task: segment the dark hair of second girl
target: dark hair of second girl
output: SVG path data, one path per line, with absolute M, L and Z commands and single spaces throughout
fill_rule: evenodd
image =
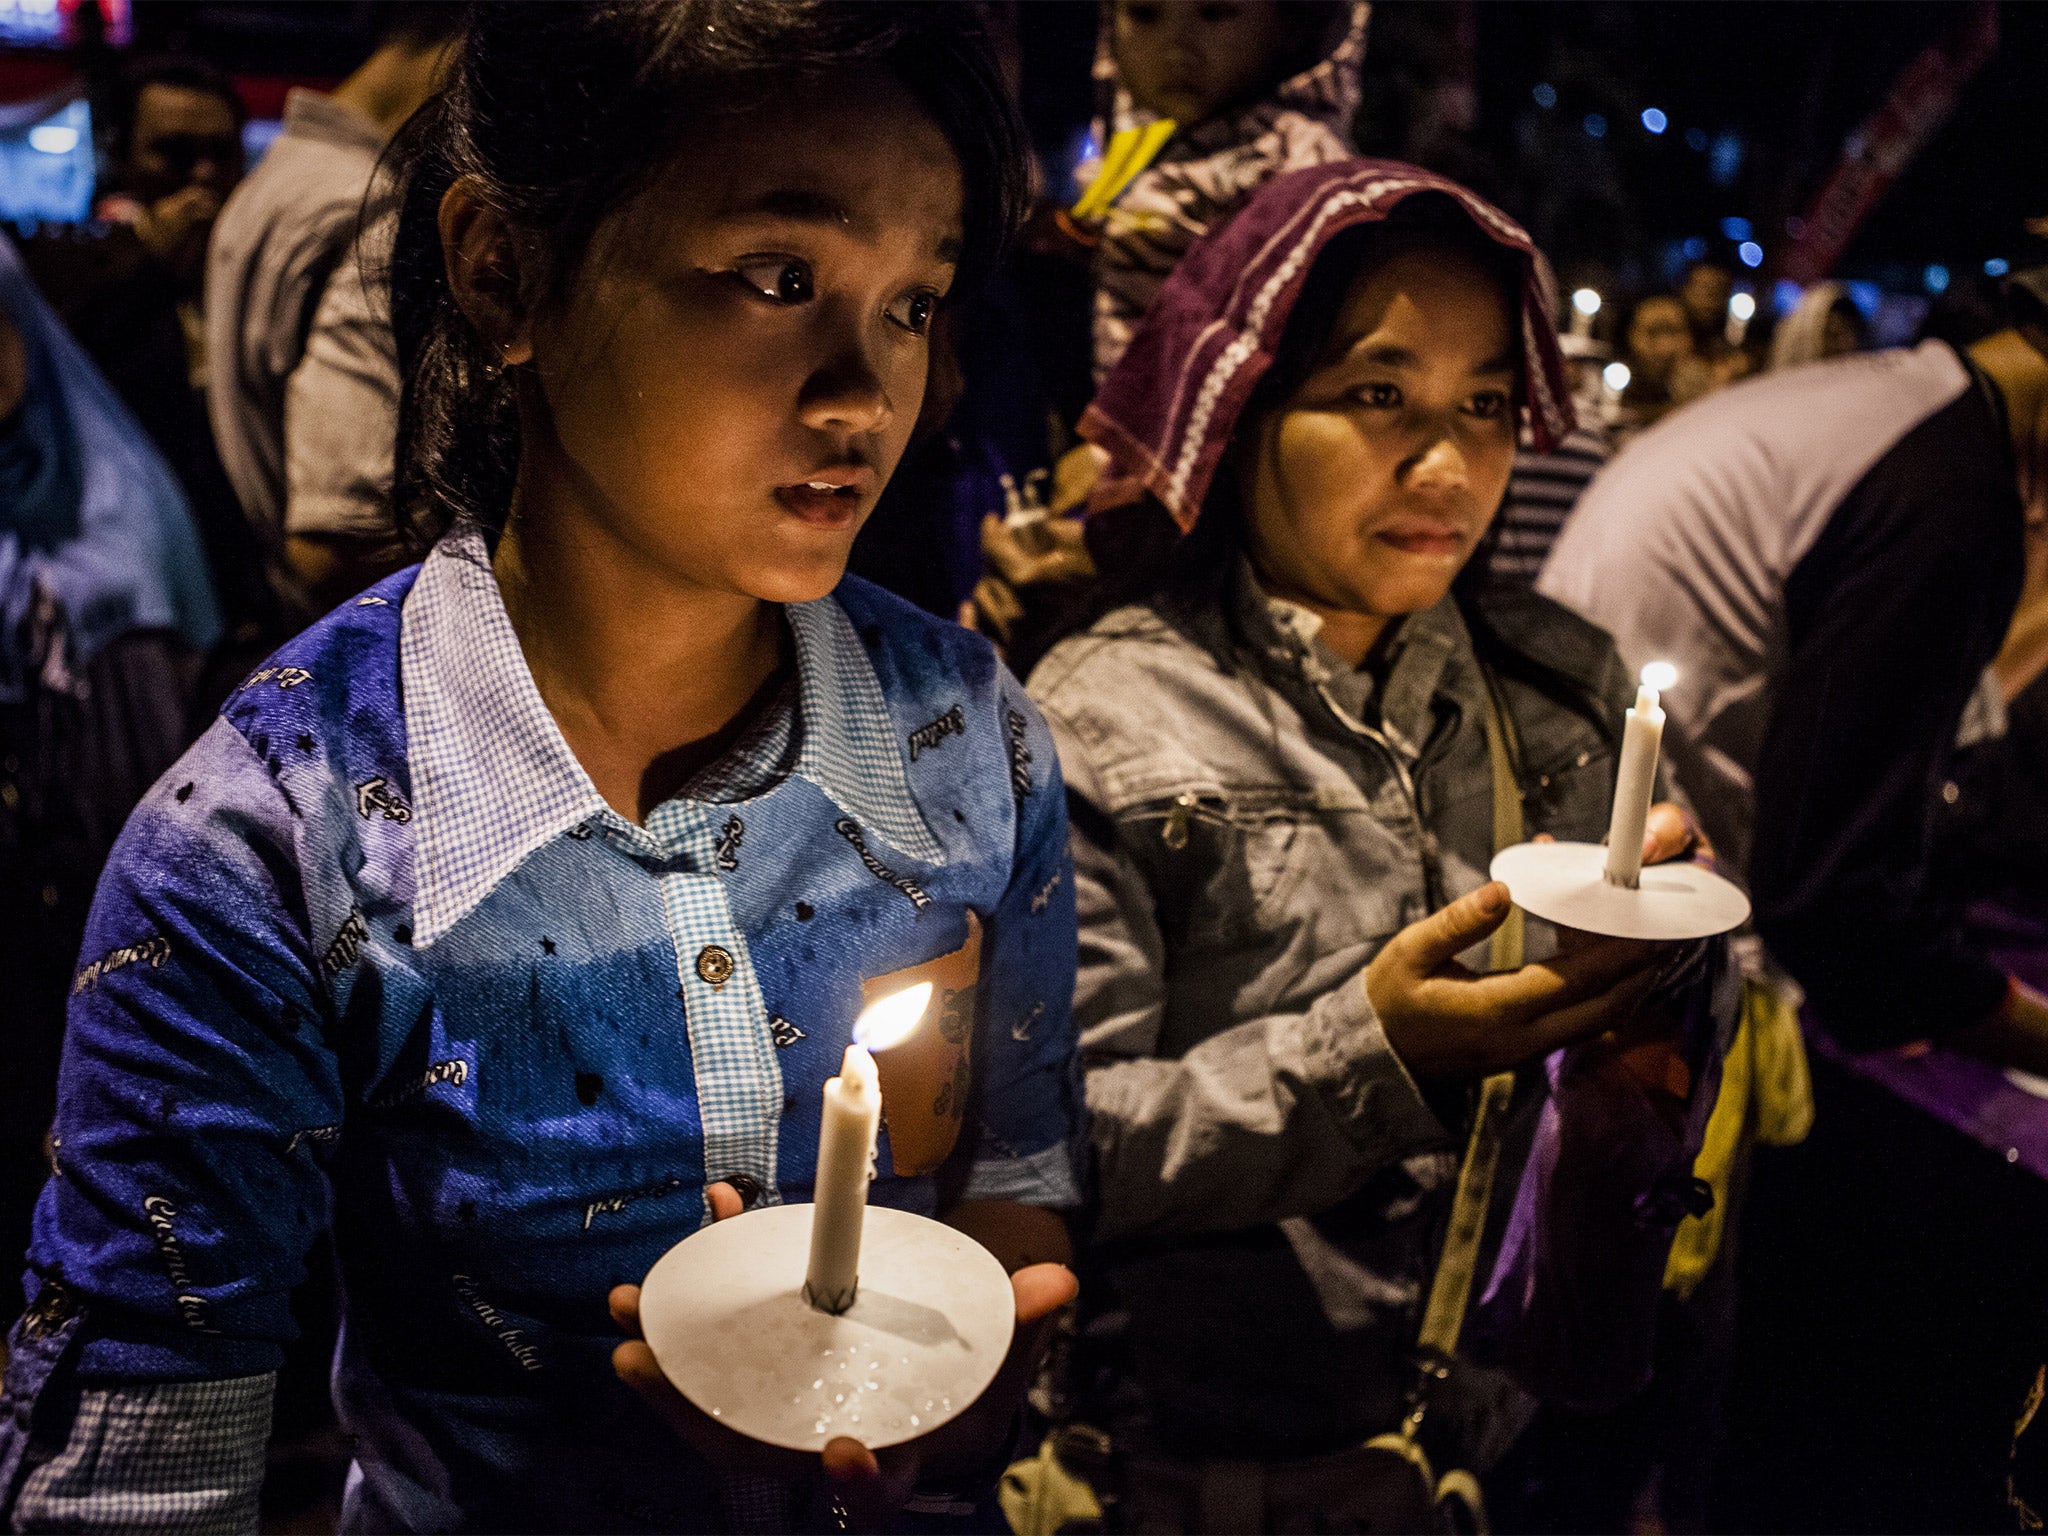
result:
M 456 520 L 470 519 L 496 532 L 507 513 L 521 450 L 515 384 L 462 315 L 448 287 L 437 219 L 442 196 L 466 176 L 535 241 L 543 284 L 557 294 L 567 289 L 602 219 L 641 190 L 708 114 L 743 111 L 777 92 L 865 69 L 883 69 L 909 91 L 945 134 L 960 162 L 966 198 L 964 255 L 955 291 L 991 270 L 1027 204 L 1027 140 L 1001 77 L 980 6 L 878 0 L 627 0 L 623 3 L 506 3 L 474 4 L 463 48 L 445 89 L 404 128 L 391 154 L 404 190 L 391 268 L 392 313 L 401 377 L 394 511 L 399 533 L 423 548 Z

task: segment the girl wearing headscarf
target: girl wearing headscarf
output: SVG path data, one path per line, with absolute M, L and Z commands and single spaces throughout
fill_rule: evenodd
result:
M 1536 1395 L 1580 1407 L 1614 1401 L 1642 1384 L 1672 1229 L 1701 1200 L 1690 1174 L 1736 994 L 1720 945 L 1651 946 L 1563 933 L 1517 913 L 1485 872 L 1495 847 L 1533 835 L 1599 841 L 1607 825 L 1617 729 L 1632 689 L 1605 634 L 1540 598 L 1469 598 L 1453 584 L 1500 504 L 1521 425 L 1545 449 L 1571 421 L 1548 276 L 1523 230 L 1460 186 L 1405 165 L 1354 160 L 1279 177 L 1171 277 L 1081 428 L 1113 460 L 1095 495 L 1102 617 L 1052 649 L 1030 678 L 1067 773 L 1081 939 L 1076 1000 L 1098 1181 L 1082 1319 L 1064 1378 L 1069 1410 L 1116 1446 L 1115 1523 L 1132 1530 L 1422 1529 L 1446 1517 L 1434 1504 L 1477 1485 L 1420 1468 L 1485 1468 L 1520 1432 Z M 1676 806 L 1657 807 L 1645 846 L 1649 862 L 1687 855 L 1697 837 Z

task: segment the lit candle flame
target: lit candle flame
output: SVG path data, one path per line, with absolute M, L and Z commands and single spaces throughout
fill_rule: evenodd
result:
M 902 1042 L 913 1032 L 923 1017 L 931 999 L 933 984 L 927 981 L 916 984 L 869 1004 L 858 1017 L 853 1032 L 854 1041 L 870 1051 L 885 1050 Z
M 1661 693 L 1673 687 L 1677 681 L 1678 673 L 1674 665 L 1668 662 L 1658 661 L 1646 664 L 1641 671 L 1640 680 L 1643 685 Z

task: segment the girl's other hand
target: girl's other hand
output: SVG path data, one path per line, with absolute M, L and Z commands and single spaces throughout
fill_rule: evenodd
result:
M 1011 1276 L 1016 1308 L 1016 1330 L 1002 1368 L 972 1408 L 925 1436 L 874 1452 L 847 1435 L 829 1440 L 819 1457 L 758 1442 L 711 1418 L 688 1401 L 668 1381 L 642 1337 L 639 1318 L 640 1286 L 614 1287 L 608 1299 L 611 1316 L 628 1338 L 613 1350 L 614 1373 L 645 1400 L 670 1427 L 715 1467 L 797 1483 L 823 1471 L 839 1500 L 859 1529 L 886 1529 L 921 1477 L 981 1467 L 998 1451 L 1042 1352 L 1044 1330 L 1052 1317 L 1078 1293 L 1077 1281 L 1064 1265 L 1045 1263 L 1022 1268 Z M 715 1221 L 741 1213 L 742 1201 L 729 1184 L 713 1183 L 705 1192 Z
M 1495 974 L 1476 974 L 1458 962 L 1455 956 L 1492 935 L 1512 909 L 1506 886 L 1493 881 L 1398 932 L 1368 965 L 1363 983 L 1389 1043 L 1414 1075 L 1426 1079 L 1481 1077 L 1516 1067 L 1566 1044 L 1601 1034 L 1630 1019 L 1649 996 L 1663 972 L 1663 945 L 1594 936 L 1546 961 Z
M 1660 802 L 1651 807 L 1647 818 L 1642 860 L 1645 866 L 1674 861 L 1689 856 L 1695 861 L 1713 867 L 1714 855 L 1708 839 L 1691 812 L 1676 803 Z

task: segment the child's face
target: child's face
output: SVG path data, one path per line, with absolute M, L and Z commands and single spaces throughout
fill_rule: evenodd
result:
M 1284 406 L 1245 424 L 1251 451 L 1239 457 L 1251 559 L 1272 591 L 1322 609 L 1386 618 L 1427 609 L 1442 599 L 1494 516 L 1505 491 L 1517 441 L 1512 397 L 1517 354 L 1510 308 L 1496 280 L 1470 258 L 1420 249 L 1367 269 L 1352 286 L 1316 368 Z
M 953 280 L 961 239 L 963 195 L 960 168 L 943 133 L 900 85 L 880 74 L 794 95 L 768 108 L 711 122 L 646 189 L 602 224 L 563 299 L 536 312 L 530 336 L 545 416 L 526 449 L 550 462 L 536 466 L 604 536 L 670 579 L 772 602 L 806 601 L 829 592 L 840 580 L 852 542 L 905 449 L 925 391 L 931 315 Z
M 1279 0 L 1118 0 L 1114 11 L 1113 48 L 1121 79 L 1138 105 L 1190 128 L 1259 93 L 1270 84 L 1284 36 Z

